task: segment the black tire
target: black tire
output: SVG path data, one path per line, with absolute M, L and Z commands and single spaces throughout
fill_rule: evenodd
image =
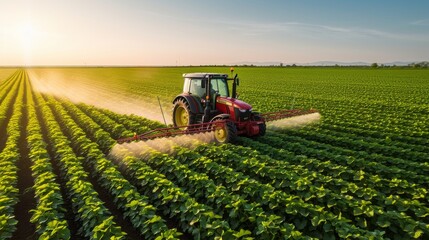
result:
M 259 127 L 259 132 L 258 136 L 264 136 L 266 133 L 266 125 L 267 124 L 263 123 L 258 125 Z
M 180 126 L 186 126 L 197 123 L 196 122 L 196 115 L 191 112 L 190 109 L 189 105 L 186 101 L 182 99 L 179 99 L 174 102 L 172 121 L 173 119 L 173 124 L 175 127 Z
M 237 137 L 237 131 L 236 127 L 234 123 L 230 121 L 227 121 L 224 126 L 224 128 L 215 129 L 214 134 L 214 138 L 217 144 L 234 143 Z
M 255 136 L 258 136 L 256 137 L 260 136 L 264 136 L 266 133 L 266 126 L 265 121 L 264 123 L 258 124 L 259 128 L 259 134 Z M 260 113 L 256 114 L 255 113 L 254 117 L 253 117 L 255 121 L 260 121 L 261 119 L 260 115 L 258 114 Z

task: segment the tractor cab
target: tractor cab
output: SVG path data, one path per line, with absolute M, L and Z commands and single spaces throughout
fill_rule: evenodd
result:
M 234 120 L 238 120 L 236 112 L 240 110 L 245 111 L 251 109 L 251 106 L 237 99 L 236 87 L 238 84 L 237 74 L 234 78 L 228 78 L 228 74 L 206 73 L 193 73 L 189 74 L 184 74 L 184 84 L 183 93 L 174 99 L 176 101 L 178 97 L 185 98 L 190 110 L 190 115 L 196 115 L 196 121 L 189 124 L 198 123 L 202 123 L 210 121 L 213 121 L 213 117 L 217 116 L 224 119 L 232 117 Z M 228 81 L 232 81 L 232 91 L 230 93 Z M 201 115 L 201 121 L 198 115 Z M 182 122 L 180 123 L 184 124 L 187 122 Z
M 229 90 L 227 82 L 228 79 L 226 74 L 199 73 L 194 73 L 192 74 L 184 74 L 184 84 L 183 93 L 192 95 L 193 96 L 198 97 L 204 100 L 211 99 L 215 99 L 216 96 L 229 97 Z

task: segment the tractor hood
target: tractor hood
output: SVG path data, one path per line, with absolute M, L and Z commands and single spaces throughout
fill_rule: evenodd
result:
M 252 110 L 252 106 L 249 104 L 243 101 L 229 97 L 218 97 L 217 99 L 217 103 L 224 104 L 230 106 L 234 106 L 232 107 L 237 108 L 243 110 Z

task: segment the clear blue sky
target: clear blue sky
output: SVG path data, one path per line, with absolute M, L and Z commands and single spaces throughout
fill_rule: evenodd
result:
M 324 60 L 349 62 L 354 61 L 379 62 L 429 60 L 429 1 L 420 0 L 398 1 L 377 1 L 303 0 L 299 1 L 227 0 L 159 0 L 155 1 L 137 0 L 92 0 L 57 1 L 52 0 L 26 1 L 20 0 L 12 1 L 0 0 L 0 65 L 178 65 L 229 64 L 247 61 L 258 62 L 274 61 L 288 63 L 304 63 Z

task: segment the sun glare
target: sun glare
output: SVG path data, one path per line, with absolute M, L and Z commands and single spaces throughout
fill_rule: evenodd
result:
M 37 30 L 33 24 L 29 23 L 25 23 L 21 25 L 20 25 L 16 28 L 17 38 L 17 43 L 20 44 L 20 48 L 22 53 L 23 60 L 25 64 L 32 64 L 32 60 L 34 49 L 36 45 L 38 36 L 38 34 Z
M 36 35 L 36 31 L 33 25 L 29 24 L 25 24 L 21 26 L 20 26 L 18 31 L 18 35 L 23 49 L 26 50 L 31 50 L 34 39 Z

